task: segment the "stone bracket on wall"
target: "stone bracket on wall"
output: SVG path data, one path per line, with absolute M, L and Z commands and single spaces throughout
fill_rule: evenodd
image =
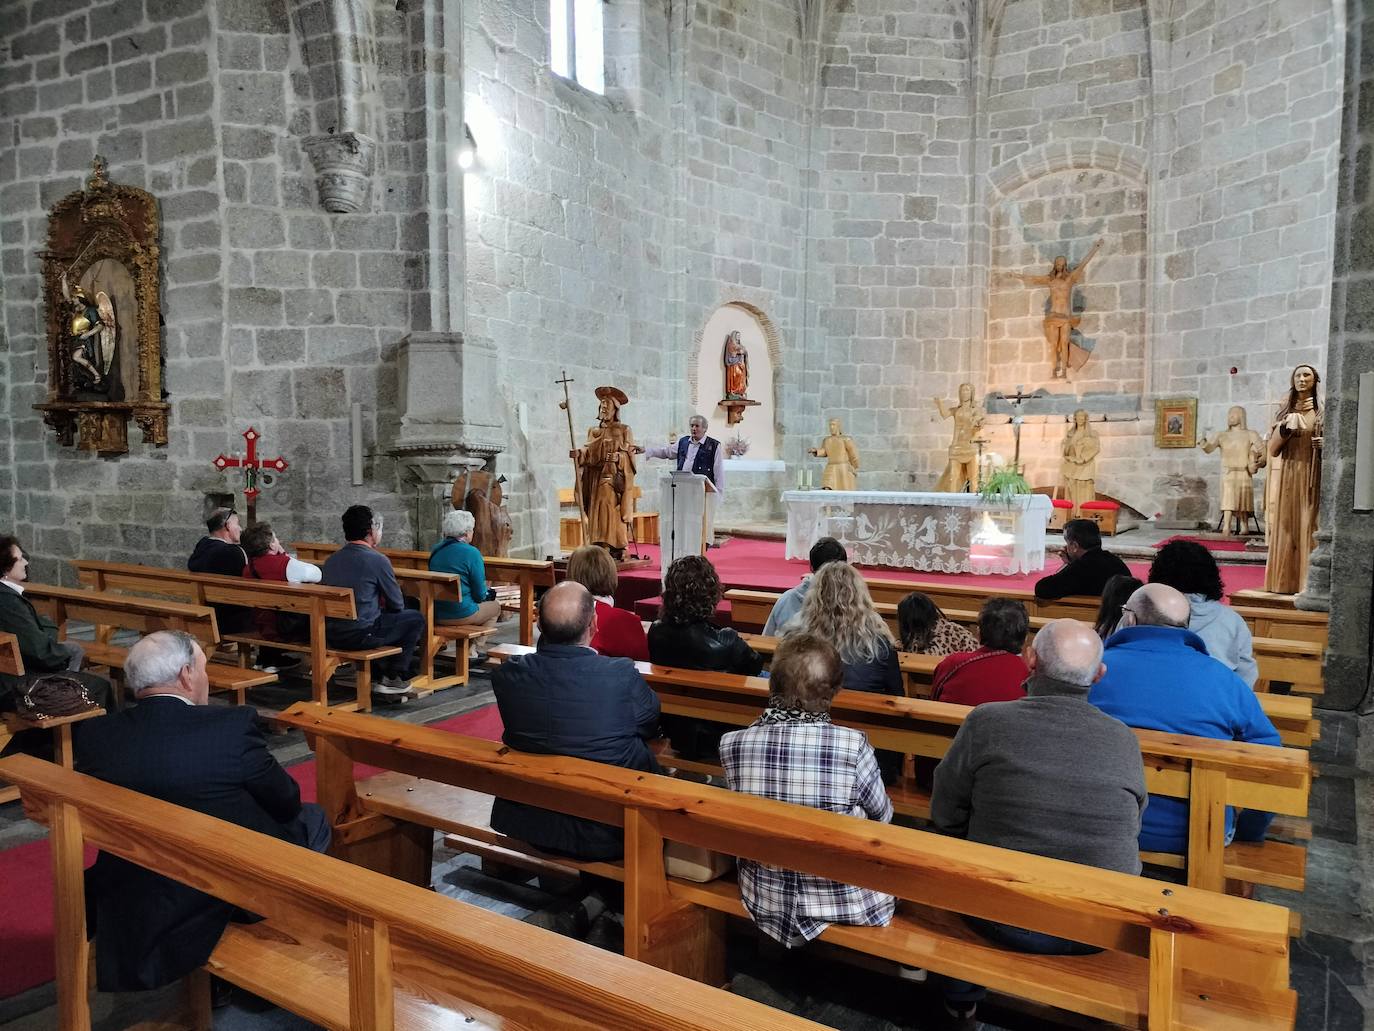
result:
M 376 143 L 371 137 L 355 131 L 310 136 L 304 139 L 303 145 L 316 170 L 316 185 L 325 211 L 342 214 L 355 213 L 364 209 L 368 203 L 375 160 Z

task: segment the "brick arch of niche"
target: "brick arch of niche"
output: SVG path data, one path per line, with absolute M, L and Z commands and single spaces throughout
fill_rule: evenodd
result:
M 775 451 L 781 455 L 782 441 L 779 431 L 778 401 L 782 362 L 781 336 L 775 324 L 763 309 L 744 300 L 733 299 L 717 305 L 710 310 L 694 340 L 694 347 L 688 356 L 686 372 L 689 399 L 697 396 L 701 378 L 701 358 L 708 342 L 705 334 L 711 322 L 722 309 L 733 308 L 744 312 L 758 324 L 764 338 L 772 374 L 766 388 L 772 408 Z M 734 436 L 735 428 L 726 429 L 721 408 L 715 407 L 704 413 L 713 423 L 712 434 L 719 428 L 721 440 Z M 723 340 L 712 344 L 718 352 L 723 348 Z M 749 394 L 756 395 L 755 385 L 751 382 Z M 750 416 L 746 414 L 743 426 L 747 427 Z

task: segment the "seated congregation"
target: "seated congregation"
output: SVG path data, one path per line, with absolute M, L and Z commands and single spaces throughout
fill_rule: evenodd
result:
M 978 612 L 976 636 L 915 590 L 896 606 L 896 634 L 839 542 L 825 537 L 810 550 L 811 574 L 779 598 L 766 626 L 767 651 L 715 619 L 724 591 L 714 566 L 702 556 L 681 557 L 666 571 L 660 617 L 648 627 L 614 603 L 618 569 L 603 548 L 580 547 L 539 602 L 536 646 L 505 657 L 489 672 L 505 745 L 514 754 L 575 759 L 636 772 L 648 792 L 658 776 L 877 824 L 918 822 L 894 807 L 894 793 L 911 768 L 929 793 L 924 832 L 1129 876 L 1180 882 L 1176 869 L 1142 865 L 1142 854 L 1188 855 L 1189 804 L 1149 793 L 1138 730 L 1278 747 L 1280 738 L 1245 678 L 1255 667 L 1246 623 L 1222 605 L 1216 564 L 1206 549 L 1178 541 L 1162 547 L 1145 584 L 1115 574 L 1101 579 L 1097 625 L 1070 618 L 1033 623 L 1022 602 L 991 596 Z M 341 817 L 301 801 L 299 789 L 272 756 L 252 707 L 209 704 L 206 649 L 185 632 L 152 632 L 130 647 L 119 675 L 134 701 L 117 712 L 107 680 L 99 691 L 111 714 L 76 728 L 76 770 L 316 852 L 328 851 Z M 362 505 L 342 515 L 342 545 L 318 567 L 289 556 L 266 523 L 242 531 L 233 510 L 214 511 L 187 567 L 193 572 L 352 589 L 357 619 L 328 621 L 329 646 L 391 649 L 375 693 L 405 692 L 431 628 L 404 595 L 391 561 L 380 550 L 382 519 Z M 87 881 L 100 989 L 133 990 L 165 986 L 204 967 L 240 909 L 107 853 Z M 582 900 L 547 921 L 554 930 L 584 938 L 597 919 L 629 920 L 629 826 L 606 821 L 603 806 L 577 813 L 541 805 L 538 790 L 492 799 L 489 828 L 506 845 L 582 869 Z M 894 892 L 740 855 L 736 865 L 738 900 L 759 933 L 787 950 L 806 947 L 833 927 L 883 928 L 902 918 L 906 903 Z M 964 713 L 946 753 L 937 761 L 874 745 L 865 733 L 831 720 L 841 691 L 900 700 L 907 692 L 899 657 L 911 653 L 935 656 L 931 698 Z M 645 666 L 764 681 L 767 702 L 746 726 L 664 711 Z M 472 516 L 455 510 L 429 557 L 430 569 L 462 577 L 461 600 L 433 610 L 434 623 L 489 627 L 501 616 L 471 538 Z M 1010 955 L 1058 957 L 1085 964 L 1104 951 L 1101 941 L 1037 930 L 1013 911 L 958 917 L 970 939 Z M 979 980 L 902 960 L 892 976 L 914 984 L 911 1006 L 939 1026 L 972 1028 L 987 990 Z M 82 655 L 30 606 L 0 605 L 0 630 L 15 633 L 32 670 L 76 669 Z M 220 627 L 254 628 L 259 637 L 284 643 L 301 631 L 275 612 L 220 605 Z M 1271 813 L 1225 808 L 1225 843 L 1265 840 Z M 22 602 L 26 563 L 17 540 L 5 538 L 4 597 Z M 1086 527 L 1058 577 L 1086 562 L 1105 569 L 1100 543 Z

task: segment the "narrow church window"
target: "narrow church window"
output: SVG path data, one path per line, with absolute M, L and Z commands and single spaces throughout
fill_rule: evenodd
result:
M 604 55 L 603 0 L 550 0 L 550 46 L 551 68 L 555 74 L 575 81 L 588 90 L 601 94 L 605 92 Z

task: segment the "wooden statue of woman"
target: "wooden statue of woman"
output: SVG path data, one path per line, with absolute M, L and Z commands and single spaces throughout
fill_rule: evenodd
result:
M 1304 588 L 1311 553 L 1315 546 L 1320 483 L 1323 424 L 1317 390 L 1321 378 L 1311 365 L 1296 366 L 1290 377 L 1290 390 L 1269 434 L 1270 480 L 1266 517 L 1269 546 L 1265 577 L 1265 591 L 1284 594 L 1296 594 Z
M 859 467 L 859 458 L 853 439 L 843 434 L 841 422 L 837 417 L 829 420 L 829 434 L 818 448 L 807 449 L 812 456 L 828 458 L 822 477 L 822 490 L 852 491 L 856 489 L 856 472 Z
M 740 332 L 736 330 L 728 334 L 725 342 L 723 355 L 725 394 L 726 400 L 744 400 L 747 396 L 749 375 L 747 351 L 742 343 Z
M 1100 437 L 1090 428 L 1087 410 L 1079 409 L 1073 414 L 1073 424 L 1066 434 L 1062 443 L 1061 476 L 1066 497 L 1073 505 L 1072 518 L 1081 518 L 1081 505 L 1096 498 L 1095 479 L 1096 461 L 1101 449 Z

